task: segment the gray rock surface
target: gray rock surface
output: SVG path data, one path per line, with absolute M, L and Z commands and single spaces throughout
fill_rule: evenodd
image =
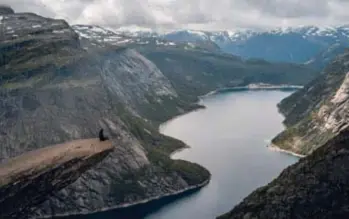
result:
M 93 139 L 84 139 L 47 147 L 29 152 L 9 160 L 4 164 L 0 165 L 0 216 L 2 219 L 13 218 L 27 218 L 27 214 L 31 212 L 33 208 L 42 203 L 52 195 L 52 192 L 61 190 L 75 181 L 88 169 L 95 166 L 109 154 L 114 148 L 111 141 L 106 141 L 100 142 L 98 138 Z
M 171 194 L 200 185 L 205 185 L 210 177 L 209 172 L 198 165 L 183 161 L 169 159 L 169 154 L 175 150 L 185 147 L 185 143 L 160 135 L 156 125 L 174 116 L 200 107 L 190 102 L 197 100 L 197 95 L 201 95 L 218 88 L 256 82 L 283 83 L 297 72 L 295 84 L 303 84 L 317 73 L 299 65 L 269 63 L 262 60 L 243 60 L 237 57 L 185 47 L 154 43 L 143 47 L 137 43 L 129 48 L 102 41 L 100 36 L 82 37 L 83 34 L 96 34 L 89 31 L 78 31 L 80 36 L 64 21 L 45 18 L 29 13 L 4 14 L 1 21 L 0 32 L 0 143 L 0 163 L 11 157 L 17 156 L 29 151 L 60 143 L 77 139 L 94 138 L 102 126 L 117 148 L 99 165 L 88 170 L 75 182 L 62 190 L 56 192 L 44 203 L 36 208 L 33 217 L 50 217 L 55 215 L 82 214 L 130 205 Z M 113 37 L 107 31 L 108 38 Z
M 349 59 L 349 53 L 346 52 L 339 56 L 324 70 L 323 74 L 307 85 L 304 88 L 285 99 L 279 105 L 280 111 L 284 114 L 286 118 L 284 122 L 287 127 L 285 131 L 281 133 L 272 140 L 273 144 L 281 148 L 305 155 L 309 154 L 328 140 L 333 137 L 348 126 L 349 119 L 348 115 L 349 97 L 348 85 Z
M 33 14 L 10 14 L 3 17 L 1 22 L 0 59 L 0 142 L 2 146 L 0 152 L 0 163 L 29 151 L 72 140 L 96 137 L 101 126 L 118 147 L 99 165 L 91 168 L 71 185 L 60 191 L 56 191 L 50 199 L 35 209 L 35 217 L 69 214 L 87 213 L 147 200 L 154 197 L 170 194 L 207 181 L 209 177 L 208 171 L 197 165 L 182 161 L 171 161 L 168 156 L 171 151 L 185 146 L 182 142 L 160 135 L 155 127 L 148 121 L 152 119 L 149 112 L 156 112 L 151 101 L 156 101 L 158 107 L 165 108 L 168 103 L 175 105 L 179 98 L 168 80 L 155 65 L 135 51 L 123 48 L 93 49 L 87 51 L 82 48 L 78 36 L 65 21 L 44 18 Z M 170 117 L 181 112 L 179 108 L 166 116 Z M 159 118 L 165 119 L 164 115 Z

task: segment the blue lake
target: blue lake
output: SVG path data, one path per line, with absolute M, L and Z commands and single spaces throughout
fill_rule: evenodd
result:
M 145 218 L 149 219 L 191 219 L 195 218 L 206 219 L 211 219 L 230 210 L 246 196 L 258 187 L 264 185 L 279 175 L 284 168 L 296 162 L 299 158 L 277 152 L 271 151 L 266 147 L 269 141 L 283 129 L 282 121 L 283 117 L 279 114 L 276 104 L 292 93 L 289 91 L 244 91 L 219 94 L 214 96 L 206 97 L 202 102 L 207 108 L 181 116 L 168 122 L 161 127 L 161 133 L 180 139 L 192 147 L 176 154 L 172 158 L 187 160 L 201 164 L 211 172 L 212 178 L 210 184 L 197 193 L 185 198 L 176 201 L 154 212 Z
M 137 219 L 141 218 L 152 219 L 212 219 L 230 210 L 246 196 L 257 188 L 264 185 L 279 175 L 282 170 L 291 164 L 297 162 L 298 158 L 282 153 L 271 151 L 266 147 L 271 139 L 283 129 L 282 121 L 283 117 L 279 114 L 276 106 L 278 102 L 292 93 L 291 91 L 245 91 L 231 92 L 205 97 L 201 102 L 206 108 L 176 118 L 162 125 L 160 129 L 163 134 L 180 139 L 191 147 L 173 155 L 173 159 L 182 159 L 198 163 L 205 167 L 211 172 L 212 176 L 210 184 L 198 191 L 176 197 L 172 197 L 145 205 L 127 209 L 98 213 L 86 216 L 73 216 L 68 218 L 75 219 Z

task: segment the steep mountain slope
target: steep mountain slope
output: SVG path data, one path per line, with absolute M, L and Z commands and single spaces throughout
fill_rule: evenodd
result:
M 183 161 L 169 159 L 169 154 L 175 150 L 185 147 L 184 143 L 161 135 L 157 130 L 158 124 L 174 116 L 201 107 L 196 104 L 197 96 L 221 87 L 243 85 L 256 82 L 304 84 L 318 73 L 301 65 L 287 64 L 274 64 L 261 60 L 244 60 L 234 56 L 212 51 L 189 43 L 174 43 L 170 41 L 155 39 L 144 44 L 143 38 L 138 41 L 102 28 L 81 26 L 70 27 L 65 21 L 45 18 L 29 13 L 17 13 L 7 12 L 1 16 L 0 65 L 0 141 L 1 147 L 0 162 L 33 150 L 68 141 L 95 137 L 99 129 L 103 127 L 111 138 L 115 149 L 102 163 L 86 172 L 76 181 L 64 189 L 44 196 L 52 196 L 49 200 L 30 210 L 38 217 L 56 215 L 89 213 L 139 203 L 186 190 L 206 185 L 210 177 L 209 172 L 198 165 Z
M 282 63 L 270 63 L 264 60 L 254 59 L 244 60 L 238 57 L 223 53 L 205 49 L 196 45 L 189 46 L 191 43 L 176 43 L 172 41 L 165 41 L 157 38 L 147 39 L 142 37 L 138 38 L 132 37 L 126 47 L 133 48 L 155 63 L 177 89 L 189 93 L 191 88 L 197 90 L 194 95 L 201 95 L 215 89 L 221 87 L 243 85 L 250 83 L 263 82 L 273 84 L 293 84 L 302 85 L 310 81 L 318 72 L 303 65 L 299 65 Z M 109 44 L 114 45 L 120 45 L 119 40 L 120 34 L 112 32 L 96 26 L 85 26 L 79 25 L 74 27 L 81 38 L 95 41 L 99 44 L 93 43 L 95 47 L 108 47 Z
M 315 69 L 323 69 L 330 63 L 340 54 L 344 53 L 348 47 L 348 45 L 338 42 L 331 45 L 327 48 L 319 53 L 307 62 L 306 65 L 307 65 Z
M 349 189 L 349 183 L 348 179 L 349 169 L 349 130 L 347 129 L 339 133 L 335 138 L 330 140 L 324 145 L 307 157 L 302 159 L 297 163 L 285 169 L 277 178 L 267 185 L 256 190 L 248 196 L 230 212 L 217 218 L 221 219 L 252 219 L 257 218 L 280 219 L 292 219 L 296 218 L 300 219 L 317 218 L 321 219 L 336 218 L 348 218 L 349 214 Z
M 310 153 L 324 143 L 329 139 L 334 136 L 341 130 L 348 126 L 348 89 L 349 53 L 347 52 L 337 57 L 329 66 L 325 68 L 326 72 L 300 90 L 282 101 L 279 105 L 280 111 L 286 116 L 285 123 L 287 129 L 272 140 L 273 144 L 281 148 L 305 155 Z
M 145 46 L 150 47 L 161 47 L 176 48 L 188 50 L 201 50 L 215 52 L 221 51 L 217 45 L 210 45 L 213 43 L 197 42 L 189 42 L 185 41 L 181 42 L 177 41 L 172 41 L 168 39 L 164 39 L 156 35 L 146 34 L 138 36 L 128 32 L 117 32 L 110 29 L 98 26 L 90 25 L 73 25 L 72 27 L 79 35 L 82 41 L 84 41 L 84 39 L 88 39 L 88 41 L 95 41 L 91 44 L 94 46 L 101 47 L 105 47 L 111 44 L 111 45 L 133 47 Z
M 160 135 L 150 121 L 154 119 L 147 115 L 155 111 L 151 101 L 157 101 L 157 106 L 166 109 L 169 102 L 176 106 L 171 112 L 166 111 L 156 119 L 162 120 L 187 110 L 192 105 L 178 99 L 177 94 L 168 80 L 152 63 L 134 50 L 110 47 L 107 49 L 93 48 L 85 50 L 80 45 L 79 37 L 66 22 L 41 17 L 34 14 L 20 14 L 6 14 L 1 17 L 2 34 L 0 34 L 0 97 L 1 126 L 0 141 L 1 146 L 0 162 L 32 150 L 76 139 L 94 138 L 102 126 L 111 138 L 115 149 L 101 164 L 89 170 L 70 186 L 53 194 L 43 194 L 43 196 L 51 195 L 52 197 L 40 206 L 31 210 L 35 216 L 45 216 L 82 213 L 87 213 L 148 200 L 206 184 L 210 176 L 207 170 L 195 164 L 183 161 L 171 161 L 167 155 L 174 150 L 185 146 L 182 142 Z M 27 214 L 21 217 L 28 218 Z
M 157 37 L 162 38 L 176 42 L 188 42 L 195 43 L 199 45 L 208 47 L 217 50 L 220 48 L 214 40 L 211 40 L 207 34 L 199 31 L 191 31 L 186 30 L 182 31 L 179 31 L 167 33 L 167 34 Z
M 221 50 L 225 52 L 240 56 L 244 58 L 252 58 L 263 59 L 274 62 L 281 62 L 304 63 L 309 62 L 323 53 L 330 47 L 339 44 L 343 47 L 349 47 L 349 28 L 345 26 L 323 28 L 312 26 L 305 26 L 297 28 L 276 29 L 265 31 L 254 31 L 250 30 L 234 31 L 202 31 L 180 30 L 162 34 L 154 32 L 152 33 L 145 33 L 139 32 L 131 34 L 128 32 L 122 32 L 123 34 L 141 37 L 145 35 L 170 40 L 176 42 L 192 42 L 204 44 L 208 44 L 212 43 L 218 45 Z M 320 69 L 329 62 L 325 60 L 322 60 L 323 63 L 314 63 L 314 66 Z M 335 53 L 330 59 L 334 57 L 340 53 Z M 332 50 L 333 53 L 338 50 Z
M 101 161 L 114 149 L 110 140 L 101 142 L 99 139 L 83 139 L 43 148 L 22 155 L 9 160 L 0 166 L 0 216 L 2 219 L 11 218 L 27 218 L 26 214 L 31 211 L 30 209 L 48 199 L 51 192 L 61 190 L 78 179 L 85 171 L 92 167 L 97 165 Z
M 278 29 L 262 32 L 238 32 L 234 33 L 227 39 L 216 43 L 225 51 L 247 58 L 262 58 L 271 61 L 278 61 L 298 63 L 304 63 L 311 59 L 335 43 L 339 43 L 345 46 L 348 46 L 349 29 L 344 27 L 332 28 L 325 28 L 321 29 L 317 27 L 309 26 L 309 27 Z
M 192 92 L 197 95 L 202 95 L 207 89 L 212 90 L 219 88 L 226 87 L 241 86 L 253 83 L 286 84 L 302 85 L 308 82 L 318 75 L 318 72 L 306 67 L 302 65 L 282 63 L 272 63 L 262 60 L 242 60 L 241 58 L 227 54 L 219 53 L 209 53 L 198 51 L 185 51 L 176 49 L 162 48 L 153 49 L 145 48 L 139 48 L 138 51 L 157 65 L 162 72 L 170 79 L 174 87 L 188 93 Z M 192 90 L 184 88 L 187 87 Z

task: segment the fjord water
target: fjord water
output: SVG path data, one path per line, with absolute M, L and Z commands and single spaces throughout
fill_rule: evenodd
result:
M 150 219 L 211 219 L 230 210 L 246 196 L 258 187 L 266 184 L 276 177 L 285 167 L 296 162 L 298 158 L 282 153 L 271 151 L 266 147 L 271 138 L 283 129 L 282 121 L 283 117 L 279 114 L 276 106 L 282 99 L 291 94 L 291 91 L 237 91 L 205 97 L 201 102 L 206 108 L 176 118 L 167 122 L 159 128 L 162 133 L 182 140 L 191 147 L 180 152 L 174 154 L 173 159 L 182 159 L 201 164 L 211 172 L 212 176 L 211 183 L 197 192 L 191 192 L 175 197 L 171 197 L 139 206 L 123 209 L 97 213 L 90 215 L 72 216 L 67 219 L 139 219 L 143 218 Z
M 276 106 L 282 99 L 292 93 L 288 91 L 244 91 L 221 94 L 207 97 L 202 100 L 202 104 L 206 106 L 206 109 L 193 112 L 176 118 L 162 125 L 160 129 L 163 134 L 180 139 L 192 147 L 174 155 L 172 159 L 182 159 L 198 163 L 205 167 L 212 173 L 211 183 L 198 192 L 167 205 L 148 215 L 146 219 L 192 219 L 196 218 L 205 219 L 211 219 L 230 210 L 247 195 L 258 187 L 266 184 L 276 177 L 284 168 L 298 161 L 296 157 L 277 152 L 271 151 L 266 147 L 271 138 L 283 129 L 282 121 L 283 117 L 279 114 Z

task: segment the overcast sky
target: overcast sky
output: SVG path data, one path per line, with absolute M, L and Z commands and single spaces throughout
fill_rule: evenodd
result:
M 268 29 L 274 27 L 308 25 L 318 25 L 323 26 L 349 24 L 349 0 L 0 0 L 0 2 L 9 5 L 18 12 L 29 11 L 45 16 L 67 19 L 70 23 L 95 24 L 102 25 L 114 28 L 133 25 L 149 28 L 176 29 L 181 28 L 211 30 L 233 30 L 243 28 L 257 28 Z

